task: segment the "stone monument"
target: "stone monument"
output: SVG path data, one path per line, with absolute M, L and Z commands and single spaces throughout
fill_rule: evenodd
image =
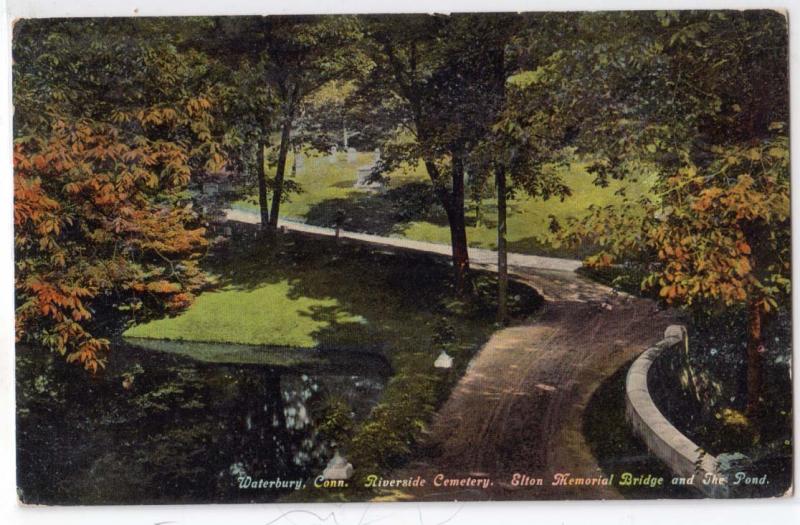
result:
M 373 164 L 369 164 L 357 168 L 357 179 L 354 185 L 355 188 L 363 189 L 382 190 L 386 188 L 381 180 L 371 180 L 372 174 L 376 166 Z

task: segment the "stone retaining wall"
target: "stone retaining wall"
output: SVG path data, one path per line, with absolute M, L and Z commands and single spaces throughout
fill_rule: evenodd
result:
M 686 478 L 693 477 L 693 486 L 709 497 L 722 498 L 729 496 L 729 488 L 723 484 L 703 483 L 707 479 L 720 476 L 716 457 L 702 453 L 697 445 L 675 428 L 664 416 L 655 405 L 648 389 L 648 374 L 653 363 L 665 351 L 679 351 L 687 342 L 687 334 L 684 326 L 672 325 L 666 329 L 663 340 L 647 350 L 634 361 L 627 375 L 626 382 L 626 418 L 631 426 L 635 435 L 641 438 L 651 452 L 668 466 L 675 476 Z

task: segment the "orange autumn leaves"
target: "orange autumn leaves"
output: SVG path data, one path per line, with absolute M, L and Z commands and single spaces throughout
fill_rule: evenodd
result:
M 192 302 L 194 291 L 205 282 L 197 261 L 207 245 L 196 215 L 185 202 L 185 191 L 194 165 L 201 159 L 215 165 L 222 161 L 216 144 L 195 138 L 193 142 L 170 139 L 164 131 L 178 128 L 210 138 L 209 100 L 193 98 L 183 109 L 140 110 L 122 122 L 100 122 L 83 118 L 70 121 L 68 117 L 53 119 L 47 134 L 17 138 L 14 147 L 14 171 L 17 314 L 16 323 L 17 340 L 39 343 L 57 351 L 93 372 L 102 367 L 109 340 L 95 335 L 97 309 L 112 308 L 137 316 L 183 308 Z M 160 126 L 160 133 L 147 133 L 149 126 Z
M 104 365 L 110 337 L 130 322 L 161 315 L 187 306 L 205 280 L 198 263 L 207 248 L 203 219 L 191 208 L 192 196 L 187 190 L 192 177 L 219 170 L 225 160 L 219 121 L 222 88 L 213 61 L 192 47 L 179 44 L 203 27 L 202 21 L 101 19 L 71 20 L 24 20 L 16 25 L 13 46 L 14 147 L 16 328 L 18 341 L 53 350 L 94 372 Z
M 625 261 L 638 260 L 646 270 L 642 289 L 655 289 L 667 303 L 690 305 L 694 303 L 732 305 L 745 302 L 756 303 L 766 313 L 777 307 L 777 296 L 788 291 L 790 246 L 787 237 L 790 208 L 788 173 L 788 140 L 783 137 L 764 142 L 761 147 L 715 148 L 716 159 L 703 168 L 687 163 L 655 188 L 658 197 L 601 208 L 594 208 L 588 216 L 576 221 L 561 235 L 562 239 L 589 239 L 603 250 L 586 261 L 589 266 L 602 267 Z
M 657 276 L 651 276 L 645 286 L 659 286 L 659 295 L 669 301 L 691 305 L 697 299 L 722 303 L 728 306 L 747 301 L 757 302 L 766 313 L 776 306 L 776 295 L 782 290 L 788 292 L 789 246 L 779 233 L 787 230 L 790 210 L 788 178 L 788 147 L 784 141 L 778 139 L 762 152 L 761 148 L 719 149 L 721 158 L 700 174 L 693 166 L 683 168 L 667 181 L 670 202 L 675 204 L 669 216 L 663 218 L 650 229 L 651 244 L 663 266 Z

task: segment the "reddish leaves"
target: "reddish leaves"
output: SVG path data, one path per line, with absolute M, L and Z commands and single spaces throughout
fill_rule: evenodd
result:
M 198 219 L 191 211 L 177 205 L 179 195 L 189 181 L 192 151 L 186 144 L 130 134 L 112 124 L 81 119 L 71 122 L 65 117 L 52 122 L 49 135 L 19 139 L 14 147 L 15 220 L 17 260 L 16 279 L 17 301 L 17 339 L 37 342 L 64 354 L 69 362 L 79 363 L 92 372 L 103 366 L 108 340 L 94 336 L 94 305 L 99 301 L 139 315 L 144 311 L 176 310 L 190 305 L 194 291 L 204 282 L 195 260 L 205 247 L 204 228 L 188 226 Z M 162 106 L 156 110 L 141 112 L 140 126 L 177 124 L 188 114 Z M 191 114 L 203 119 L 210 102 L 192 102 Z

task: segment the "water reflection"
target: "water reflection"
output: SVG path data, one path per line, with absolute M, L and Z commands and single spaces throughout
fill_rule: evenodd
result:
M 184 356 L 141 349 L 120 342 L 108 370 L 95 380 L 82 379 L 66 370 L 67 376 L 47 379 L 38 356 L 43 353 L 18 351 L 18 377 L 27 379 L 18 383 L 18 470 L 24 501 L 34 503 L 220 502 L 273 500 L 288 490 L 278 488 L 240 489 L 238 479 L 249 477 L 254 480 L 307 480 L 318 475 L 332 454 L 330 437 L 319 431 L 320 421 L 326 418 L 331 399 L 346 407 L 352 420 L 364 419 L 385 385 L 386 366 L 362 357 L 357 375 L 348 367 L 269 367 L 264 365 L 203 363 Z M 35 387 L 45 381 L 44 389 Z

